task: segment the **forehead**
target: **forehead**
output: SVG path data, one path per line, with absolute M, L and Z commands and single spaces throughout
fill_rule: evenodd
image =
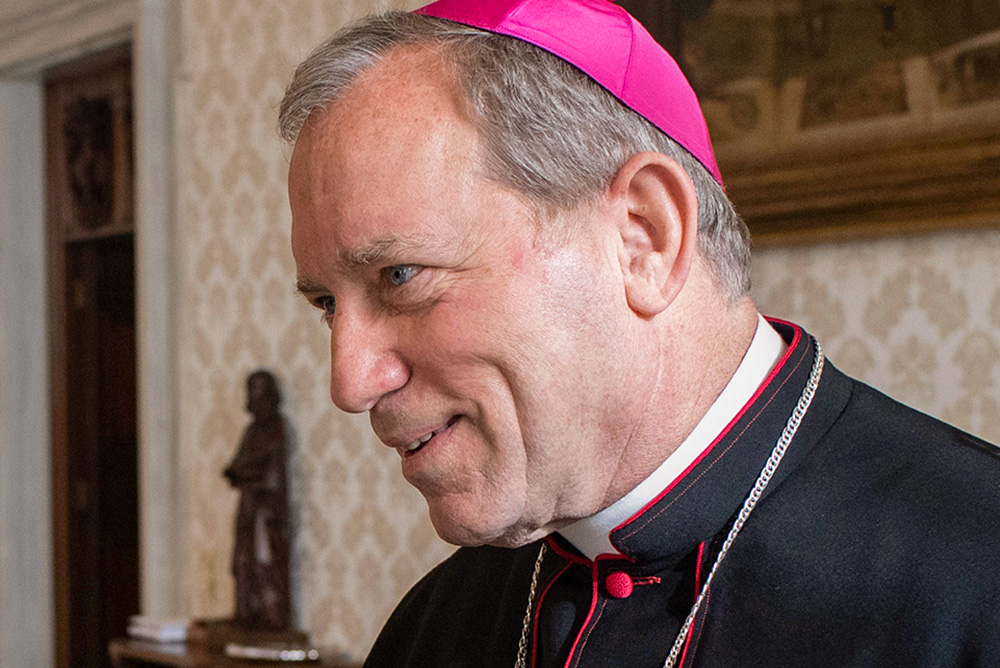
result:
M 305 237 L 323 228 L 324 239 L 336 234 L 338 244 L 349 248 L 360 232 L 376 238 L 397 231 L 391 226 L 419 211 L 430 213 L 470 194 L 470 182 L 479 179 L 479 136 L 467 112 L 465 99 L 441 56 L 425 47 L 410 47 L 392 52 L 381 62 L 362 74 L 342 97 L 312 114 L 303 128 L 293 152 L 289 172 L 289 191 L 293 220 L 293 252 L 296 246 L 310 243 Z
M 372 139 L 425 132 L 444 122 L 448 127 L 468 121 L 465 98 L 456 82 L 452 67 L 436 48 L 429 46 L 408 46 L 396 48 L 384 54 L 381 60 L 360 74 L 341 96 L 313 114 L 305 124 L 300 138 L 313 139 L 314 130 L 320 130 L 325 139 L 363 145 Z M 335 120 L 334 128 L 323 121 Z

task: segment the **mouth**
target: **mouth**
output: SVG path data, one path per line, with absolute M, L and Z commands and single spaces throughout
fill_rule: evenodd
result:
M 428 443 L 437 436 L 451 428 L 459 418 L 461 416 L 456 415 L 449 419 L 447 423 L 441 427 L 420 437 L 405 445 L 396 448 L 402 458 L 414 455 L 418 452 Z

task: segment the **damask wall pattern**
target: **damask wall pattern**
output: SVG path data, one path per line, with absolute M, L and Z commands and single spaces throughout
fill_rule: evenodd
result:
M 296 622 L 320 645 L 364 653 L 399 596 L 423 573 L 450 552 L 429 525 L 423 500 L 398 474 L 398 456 L 375 439 L 364 416 L 348 416 L 336 410 L 329 401 L 327 332 L 314 311 L 294 292 L 295 270 L 288 243 L 289 217 L 285 187 L 289 151 L 275 131 L 278 103 L 296 64 L 318 43 L 348 21 L 371 10 L 375 2 L 314 0 L 188 0 L 182 4 L 180 70 L 177 82 L 178 166 L 178 233 L 182 257 L 180 384 L 181 478 L 186 507 L 184 580 L 186 613 L 200 618 L 231 615 L 234 585 L 229 571 L 236 497 L 220 474 L 233 452 L 250 417 L 244 412 L 246 375 L 260 365 L 274 370 L 284 394 L 283 410 L 291 429 L 291 490 L 295 536 L 293 605 Z
M 805 326 L 821 341 L 830 360 L 843 370 L 902 401 L 993 442 L 1000 443 L 1000 231 L 994 230 L 768 250 L 754 254 L 754 295 L 763 313 L 793 320 Z
M 180 300 L 180 481 L 185 508 L 184 612 L 201 618 L 230 614 L 234 592 L 229 567 L 236 496 L 220 475 L 249 419 L 243 411 L 246 374 L 262 365 L 274 370 L 284 393 L 283 411 L 291 427 L 293 520 L 295 532 L 293 605 L 296 621 L 317 643 L 363 657 L 393 605 L 416 579 L 451 551 L 430 528 L 423 500 L 399 476 L 397 457 L 372 435 L 365 416 L 346 416 L 329 403 L 327 331 L 294 290 L 294 266 L 288 247 L 289 218 L 285 190 L 288 153 L 274 131 L 278 102 L 293 69 L 309 49 L 347 21 L 385 3 L 362 0 L 183 0 L 180 31 L 182 38 L 177 88 L 178 193 L 177 232 L 182 285 Z M 754 289 L 764 312 L 800 321 L 821 339 L 834 363 L 898 397 L 995 441 L 1000 435 L 1000 232 L 982 232 L 805 248 L 765 250 L 757 255 Z M 395 3 L 409 9 L 420 2 Z

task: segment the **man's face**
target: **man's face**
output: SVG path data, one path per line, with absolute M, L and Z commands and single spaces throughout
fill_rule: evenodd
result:
M 320 310 L 331 332 L 331 394 L 335 405 L 348 412 L 368 411 L 375 434 L 401 454 L 403 476 L 425 496 L 435 528 L 444 539 L 457 544 L 521 545 L 569 520 L 601 509 L 627 433 L 634 397 L 628 396 L 627 347 L 621 345 L 628 313 L 612 231 L 602 230 L 598 206 L 558 221 L 542 221 L 520 196 L 483 178 L 478 137 L 465 112 L 462 96 L 443 75 L 435 57 L 419 51 L 399 51 L 360 78 L 343 98 L 311 116 L 294 149 L 289 176 L 293 249 L 302 293 Z M 563 234 L 539 234 L 539 226 L 565 225 L 573 231 Z

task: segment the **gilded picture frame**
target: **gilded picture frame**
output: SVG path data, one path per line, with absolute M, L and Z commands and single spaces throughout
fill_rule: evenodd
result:
M 621 0 L 675 56 L 699 93 L 729 196 L 750 227 L 755 247 L 843 240 L 894 234 L 912 234 L 996 224 L 1000 219 L 1000 0 L 791 0 L 787 1 L 699 0 L 694 2 Z

